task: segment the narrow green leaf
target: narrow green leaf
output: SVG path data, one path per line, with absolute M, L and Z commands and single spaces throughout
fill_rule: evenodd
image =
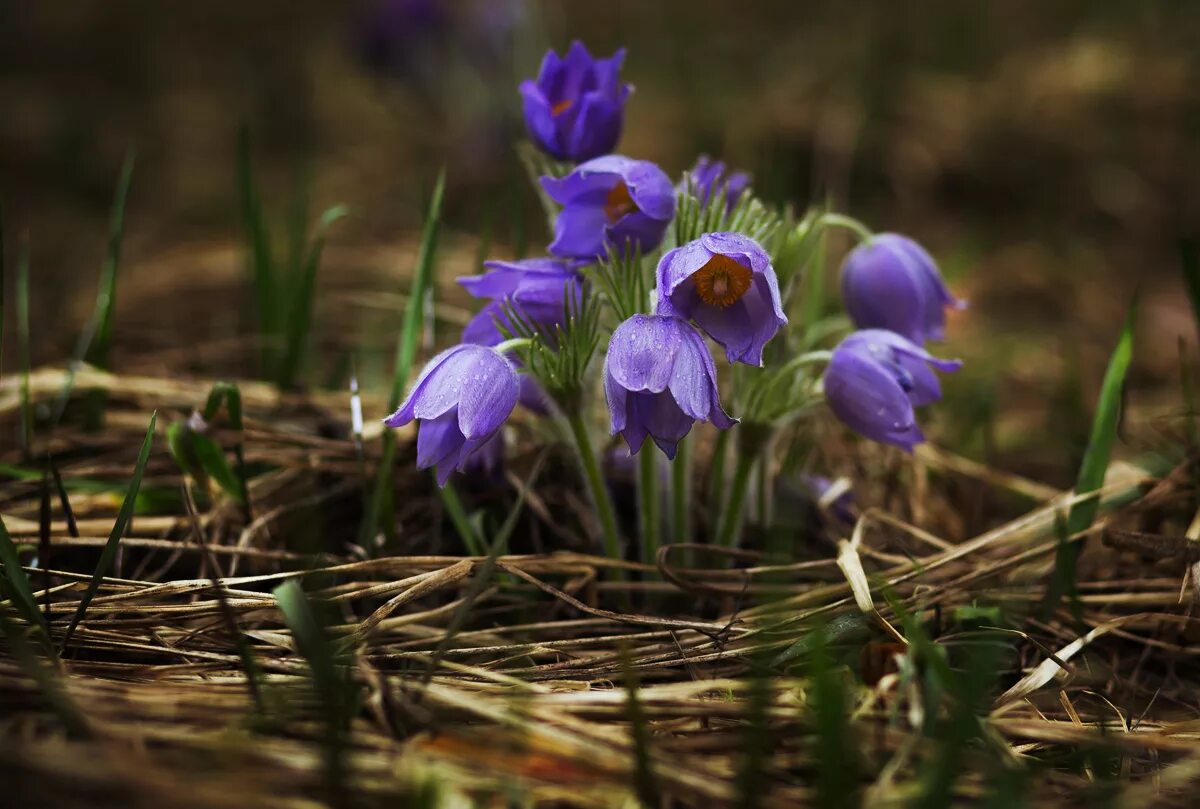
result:
M 276 352 L 275 340 L 279 337 L 279 290 L 272 257 L 268 231 L 257 186 L 254 179 L 249 128 L 244 123 L 239 129 L 237 149 L 237 183 L 247 250 L 247 266 L 255 293 L 262 342 L 261 349 L 263 375 L 268 377 L 273 371 Z
M 304 355 L 311 324 L 313 299 L 317 272 L 329 227 L 349 213 L 345 207 L 339 205 L 326 210 L 319 221 L 307 254 L 297 272 L 290 276 L 290 304 L 286 314 L 284 351 L 277 380 L 280 387 L 289 388 L 294 385 L 304 360 Z
M 445 487 L 438 487 L 438 491 L 444 507 L 465 547 L 472 556 L 485 556 L 486 548 L 474 529 L 462 503 L 452 482 L 448 481 Z
M 1186 238 L 1181 241 L 1179 246 L 1182 272 L 1197 329 L 1200 331 L 1200 245 L 1195 238 Z
M 121 506 L 117 517 L 86 590 L 68 627 L 62 643 L 62 649 L 66 649 L 73 634 L 82 619 L 102 580 L 110 570 L 121 538 L 124 534 L 132 517 L 145 468 L 151 451 L 157 416 L 157 411 L 152 416 L 137 459 L 130 485 Z
M 625 713 L 631 729 L 634 762 L 633 785 L 640 804 L 645 807 L 654 807 L 662 805 L 661 799 L 650 755 L 650 735 L 647 718 L 639 696 L 640 682 L 636 671 L 633 666 L 629 650 L 625 644 L 620 647 L 620 656 L 626 694 Z
M 15 545 L 2 519 L 0 519 L 0 561 L 3 565 L 8 586 L 6 596 L 10 598 L 21 616 L 27 623 L 45 628 L 43 616 L 37 605 L 29 579 L 21 565 Z
M 266 714 L 262 696 L 261 674 L 246 636 L 239 627 L 236 616 L 230 604 L 220 581 L 222 572 L 205 539 L 190 489 L 184 483 L 183 488 L 183 497 L 187 510 L 194 539 L 204 559 L 204 563 L 209 571 L 214 594 L 222 620 L 242 662 L 248 690 L 259 714 Z
M 432 282 L 445 183 L 445 172 L 444 167 L 439 173 L 430 202 L 423 229 L 417 263 L 407 302 L 405 316 L 398 344 L 388 410 L 395 410 L 399 405 L 413 365 L 423 330 L 424 311 L 423 306 L 427 289 Z
M 81 712 L 57 678 L 57 669 L 46 665 L 37 655 L 29 644 L 22 627 L 17 626 L 0 610 L 0 632 L 7 638 L 10 652 L 24 671 L 37 685 L 51 708 L 69 733 L 77 737 L 86 738 L 92 735 L 90 727 Z
M 1087 448 L 1080 467 L 1074 491 L 1076 495 L 1092 494 L 1102 487 L 1117 435 L 1126 376 L 1132 360 L 1137 303 L 1136 298 L 1130 307 L 1123 330 L 1109 362 L 1100 391 Z M 1060 539 L 1056 558 L 1055 571 L 1042 605 L 1044 616 L 1052 613 L 1064 593 L 1074 594 L 1076 585 L 1074 573 L 1075 562 L 1079 553 L 1079 544 L 1068 540 L 1090 527 L 1100 507 L 1099 497 L 1092 497 L 1074 504 L 1067 515 L 1065 534 Z
M 20 432 L 23 455 L 26 461 L 30 457 L 33 434 L 33 413 L 30 391 L 31 357 L 29 284 L 30 266 L 30 258 L 28 246 L 23 244 L 18 260 L 17 269 L 17 314 L 18 346 L 21 378 L 20 385 Z
M 422 333 L 425 291 L 432 281 L 445 181 L 444 167 L 439 173 L 430 202 L 423 230 L 417 264 L 409 292 L 404 320 L 402 324 L 389 399 L 388 412 L 398 409 L 413 364 Z M 377 533 L 391 496 L 392 477 L 396 448 L 395 434 L 387 430 L 383 436 L 381 456 L 374 487 L 368 502 L 359 534 L 359 544 L 369 553 L 373 553 Z
M 107 369 L 109 355 L 119 267 L 120 262 L 126 204 L 131 183 L 136 154 L 131 149 L 126 155 L 114 194 L 110 216 L 107 250 L 102 272 L 95 310 L 96 329 L 91 347 L 85 358 L 89 363 L 99 368 Z
M 222 404 L 225 405 L 231 426 L 238 434 L 238 440 L 234 448 L 236 464 L 235 468 L 239 485 L 239 494 L 237 498 L 244 506 L 247 525 L 253 520 L 252 506 L 248 490 L 248 482 L 244 454 L 242 403 L 239 387 L 235 383 L 219 382 L 212 386 L 201 417 L 207 422 L 211 422 L 216 416 Z
M 347 677 L 345 663 L 339 660 L 338 650 L 328 636 L 326 627 L 296 579 L 291 579 L 273 590 L 277 603 L 292 634 L 297 650 L 307 663 L 311 673 L 314 687 L 325 717 L 326 732 L 321 736 L 325 746 L 327 787 L 331 798 L 344 795 L 346 779 L 345 739 L 351 718 L 354 682 Z

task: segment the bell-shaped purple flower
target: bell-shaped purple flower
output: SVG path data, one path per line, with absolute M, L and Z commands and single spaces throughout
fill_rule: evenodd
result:
M 867 438 L 900 447 L 909 452 L 925 438 L 915 419 L 914 409 L 941 399 L 940 383 L 934 371 L 953 372 L 961 367 L 961 361 L 939 359 L 899 334 L 881 329 L 870 329 L 852 333 L 836 347 L 824 376 L 825 398 L 832 412 L 849 427 Z
M 768 254 L 753 240 L 738 233 L 712 233 L 667 252 L 661 259 L 657 268 L 658 314 L 693 320 L 706 333 L 725 348 L 729 361 L 761 366 L 764 346 L 788 321 L 783 312 L 778 282 Z
M 621 83 L 619 76 L 625 49 L 620 49 L 609 59 L 595 59 L 581 42 L 574 41 L 562 59 L 553 51 L 546 52 L 536 81 L 526 80 L 520 84 L 526 126 L 532 139 L 544 151 L 558 160 L 583 161 L 609 153 L 614 149 L 621 132 L 625 102 L 632 89 L 631 85 Z
M 613 434 L 622 433 L 632 453 L 638 453 L 648 435 L 670 459 L 675 457 L 677 444 L 690 430 L 695 420 L 710 421 L 719 428 L 726 429 L 737 423 L 722 410 L 716 383 L 715 364 L 700 334 L 686 322 L 672 317 L 638 314 L 623 322 L 613 333 L 605 359 L 604 381 Z
M 390 427 L 402 426 L 416 419 L 420 421 L 417 445 L 417 468 L 436 467 L 438 483 L 444 486 L 452 470 L 464 468 L 471 455 L 482 448 L 499 430 L 517 403 L 519 385 L 517 370 L 503 355 L 489 347 L 461 343 L 440 353 L 427 363 L 406 400 L 384 423 Z
M 740 171 L 726 173 L 726 166 L 724 162 L 711 160 L 707 155 L 701 155 L 688 173 L 691 180 L 691 192 L 695 194 L 702 205 L 706 205 L 714 193 L 725 195 L 726 212 L 731 212 L 744 191 L 749 187 L 751 180 L 750 174 Z M 688 191 L 687 176 L 678 186 L 679 191 Z
M 857 246 L 847 257 L 842 268 L 842 293 L 844 305 L 857 327 L 865 329 L 881 328 L 898 333 L 921 345 L 928 340 L 944 339 L 946 308 L 965 308 L 965 303 L 955 298 L 948 290 L 931 256 L 913 240 L 898 234 L 884 232 Z
M 463 342 L 489 346 L 498 345 L 504 338 L 497 324 L 510 325 L 504 310 L 505 301 L 531 322 L 552 333 L 555 326 L 563 324 L 566 318 L 565 304 L 568 294 L 577 303 L 583 293 L 583 278 L 576 269 L 580 263 L 551 258 L 533 258 L 513 261 L 488 261 L 483 264 L 489 271 L 481 275 L 462 277 L 458 281 L 471 295 L 490 300 L 467 324 L 462 335 Z M 546 394 L 532 377 L 522 373 L 520 380 L 520 403 L 535 413 L 544 414 L 548 410 Z
M 551 198 L 564 206 L 556 219 L 554 239 L 548 251 L 557 256 L 591 260 L 606 254 L 606 244 L 622 252 L 635 248 L 647 253 L 659 244 L 675 212 L 675 192 L 667 175 L 655 164 L 618 155 L 607 155 L 582 164 L 564 178 L 541 177 L 541 184 Z

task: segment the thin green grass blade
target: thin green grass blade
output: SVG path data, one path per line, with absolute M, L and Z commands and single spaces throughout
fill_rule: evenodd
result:
M 286 314 L 284 349 L 277 381 L 282 388 L 293 388 L 303 363 L 311 324 L 313 300 L 318 269 L 328 230 L 336 222 L 348 215 L 348 209 L 340 204 L 325 211 L 318 222 L 311 245 L 299 268 L 289 276 L 291 289 L 289 296 L 290 305 Z
M 407 302 L 405 316 L 401 329 L 387 411 L 392 412 L 398 408 L 413 364 L 423 329 L 425 291 L 432 281 L 445 183 L 445 168 L 439 173 L 430 202 L 424 226 L 418 259 Z M 396 450 L 395 434 L 389 430 L 383 434 L 381 456 L 375 482 L 359 535 L 359 545 L 371 553 L 375 550 L 375 539 L 383 516 L 388 509 L 391 496 L 392 474 Z M 390 520 L 387 527 L 390 532 Z
M 619 651 L 626 695 L 625 706 L 625 715 L 631 729 L 634 765 L 633 780 L 634 791 L 641 805 L 647 807 L 661 806 L 662 802 L 653 767 L 650 751 L 650 733 L 646 713 L 639 697 L 640 682 L 637 673 L 632 664 L 631 656 L 627 645 L 622 645 Z
M 244 507 L 247 525 L 253 520 L 252 506 L 248 488 L 248 481 L 244 453 L 244 432 L 242 400 L 239 387 L 235 383 L 218 382 L 211 389 L 202 414 L 205 421 L 210 423 L 224 403 L 231 427 L 238 433 L 238 440 L 234 447 L 235 459 L 235 470 L 238 478 L 240 494 L 238 498 Z
M 222 572 L 205 539 L 193 498 L 190 490 L 185 483 L 183 489 L 183 497 L 187 510 L 194 539 L 203 557 L 208 571 L 222 621 L 228 634 L 233 642 L 242 663 L 249 693 L 257 711 L 261 716 L 266 713 L 262 695 L 261 674 L 246 636 L 239 627 L 236 616 L 220 582 Z
M 270 377 L 274 369 L 276 350 L 275 341 L 279 334 L 279 290 L 271 250 L 268 232 L 258 188 L 254 179 L 249 128 L 244 123 L 239 129 L 237 149 L 237 184 L 247 250 L 247 265 L 254 291 L 258 312 L 258 325 L 262 339 L 261 350 L 262 374 Z
M 41 572 L 41 588 L 43 593 L 42 608 L 42 615 L 47 624 L 51 621 L 52 602 L 50 593 L 51 585 L 51 540 L 51 503 L 49 457 L 47 456 L 46 465 L 43 469 L 40 491 L 39 506 L 39 524 L 38 567 Z
M 769 674 L 757 662 L 751 667 L 746 704 L 745 724 L 740 745 L 740 757 L 735 781 L 737 797 L 736 804 L 740 809 L 755 809 L 763 805 L 767 783 L 766 774 L 772 746 L 770 729 L 767 715 L 771 699 Z
M 1197 329 L 1200 335 L 1200 242 L 1192 238 L 1182 239 L 1179 246 L 1182 272 Z
M 111 568 L 121 538 L 124 534 L 132 517 L 145 468 L 149 458 L 153 440 L 157 417 L 156 411 L 152 416 L 136 462 L 132 478 L 114 524 L 86 590 L 66 631 L 61 648 L 66 649 L 73 634 L 82 619 L 102 580 Z
M 446 487 L 439 487 L 438 491 L 442 502 L 451 521 L 469 553 L 473 556 L 486 556 L 486 547 L 474 529 L 464 507 L 452 482 L 448 481 Z
M 91 344 L 83 359 L 94 367 L 107 370 L 110 365 L 110 357 L 118 275 L 120 263 L 126 205 L 134 168 L 135 154 L 132 149 L 127 152 L 114 194 L 110 217 L 107 248 L 93 317 L 95 326 Z M 86 429 L 96 430 L 102 425 L 107 397 L 104 391 L 94 390 L 87 393 L 84 415 Z
M 30 259 L 28 245 L 23 245 L 18 259 L 16 300 L 17 312 L 18 346 L 21 378 L 20 383 L 20 434 L 23 456 L 26 461 L 30 460 L 33 435 L 33 413 L 30 392 L 31 356 L 31 340 L 29 291 Z
M 439 173 L 430 202 L 423 230 L 418 259 L 406 306 L 405 316 L 398 345 L 388 409 L 392 411 L 398 407 L 413 364 L 423 331 L 424 312 L 423 308 L 426 292 L 432 282 L 445 184 L 445 172 L 444 167 Z
M 1082 461 L 1074 491 L 1076 495 L 1092 494 L 1101 488 L 1108 468 L 1119 425 L 1125 380 L 1132 360 L 1137 304 L 1136 298 L 1129 310 L 1123 330 L 1109 362 L 1100 391 L 1087 448 Z M 1066 522 L 1066 532 L 1059 544 L 1056 559 L 1055 572 L 1043 603 L 1043 614 L 1049 614 L 1056 608 L 1063 593 L 1075 593 L 1074 564 L 1079 552 L 1079 544 L 1067 540 L 1090 527 L 1100 507 L 1099 497 L 1093 497 L 1075 504 L 1069 511 Z
M 2 200 L 0 200 L 0 377 L 3 377 L 4 347 L 5 324 L 6 312 L 6 263 L 4 229 L 4 213 Z
M 338 650 L 328 636 L 326 627 L 296 579 L 291 579 L 273 590 L 277 603 L 292 634 L 297 650 L 309 666 L 315 690 L 324 714 L 326 731 L 322 738 L 325 747 L 327 787 L 331 801 L 337 806 L 346 792 L 347 766 L 345 754 L 345 743 L 353 706 L 352 682 L 345 675 L 345 664 L 338 659 Z
M 37 655 L 29 643 L 22 628 L 14 623 L 4 612 L 0 610 L 0 632 L 7 638 L 11 654 L 25 672 L 36 684 L 52 710 L 69 733 L 78 738 L 90 738 L 92 734 L 90 726 L 72 699 L 59 682 L 57 666 L 47 666 Z
M 120 263 L 126 205 L 135 163 L 135 152 L 131 149 L 126 155 L 114 194 L 110 217 L 107 249 L 95 308 L 96 328 L 91 347 L 85 358 L 87 362 L 99 368 L 108 368 L 117 285 L 118 273 Z
M 3 565 L 7 584 L 5 596 L 10 599 L 20 615 L 28 624 L 45 628 L 44 618 L 37 606 L 30 582 L 20 562 L 16 547 L 2 519 L 0 519 L 0 561 Z

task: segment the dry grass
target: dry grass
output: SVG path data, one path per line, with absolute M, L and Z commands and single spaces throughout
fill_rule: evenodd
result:
M 180 497 L 163 499 L 156 514 L 136 517 L 118 558 L 50 677 L 69 699 L 54 705 L 28 664 L 5 654 L 0 666 L 0 777 L 22 806 L 285 807 L 503 804 L 618 806 L 649 798 L 671 805 L 791 806 L 825 802 L 831 732 L 845 733 L 852 794 L 870 806 L 921 803 L 942 764 L 951 768 L 950 802 L 967 804 L 1005 784 L 1025 784 L 1008 805 L 1082 802 L 1112 786 L 1122 806 L 1185 805 L 1199 767 L 1191 541 L 1161 534 L 1187 519 L 1194 486 L 1188 464 L 1157 480 L 1128 463 L 1110 467 L 1101 520 L 1083 537 L 1078 624 L 1065 605 L 1042 619 L 1038 606 L 1058 541 L 1053 528 L 1072 496 L 934 449 L 921 453 L 888 511 L 867 510 L 847 537 L 828 530 L 802 561 L 770 565 L 758 553 L 697 554 L 694 568 L 681 568 L 679 548 L 662 554 L 657 570 L 573 551 L 471 558 L 453 555 L 426 476 L 398 466 L 398 515 L 405 554 L 368 557 L 350 545 L 364 486 L 353 443 L 345 435 L 345 396 L 280 396 L 273 388 L 244 382 L 247 463 L 263 469 L 251 482 L 253 520 L 219 497 L 197 516 L 202 549 Z M 35 447 L 34 458 L 51 451 L 66 481 L 127 479 L 150 410 L 179 419 L 203 400 L 210 384 L 85 372 L 77 385 L 108 389 L 107 429 L 90 435 L 65 426 Z M 359 689 L 346 742 L 344 781 L 331 788 L 324 709 L 271 590 L 293 577 L 334 608 L 331 636 L 348 642 L 347 676 Z M 26 568 L 59 644 L 119 505 L 120 492 L 72 492 L 76 537 L 56 504 L 48 536 L 49 569 Z M 978 535 L 955 542 L 911 524 L 940 525 L 949 482 L 965 481 L 1025 510 Z M 569 484 L 544 476 L 533 485 L 518 532 L 578 530 Z M 39 545 L 41 485 L 35 480 L 0 487 L 0 512 L 17 542 Z M 1004 648 L 965 736 L 954 736 L 962 695 L 979 639 Z M 173 495 L 183 482 L 159 439 L 142 490 Z M 262 675 L 257 709 L 221 603 L 248 640 Z M 52 401 L 64 380 L 61 370 L 43 369 L 31 379 L 34 402 Z M 829 623 L 826 668 L 800 652 L 818 623 Z M 14 422 L 19 400 L 12 377 L 0 384 L 0 421 Z M 843 719 L 830 725 L 819 709 L 831 682 L 844 702 Z M 1001 607 L 972 623 L 958 608 Z M 82 725 L 69 733 L 60 720 L 66 703 Z M 904 649 L 926 635 L 936 652 Z M 939 675 L 942 700 L 930 701 Z

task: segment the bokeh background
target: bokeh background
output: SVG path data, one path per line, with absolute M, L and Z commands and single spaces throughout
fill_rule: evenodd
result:
M 316 382 L 338 383 L 338 347 L 355 342 L 363 365 L 383 368 L 423 209 L 440 165 L 448 171 L 442 283 L 474 267 L 481 233 L 495 255 L 540 249 L 546 225 L 513 151 L 523 134 L 516 83 L 535 74 L 543 51 L 581 38 L 596 53 L 627 46 L 625 77 L 635 85 L 620 151 L 657 161 L 675 175 L 704 151 L 754 173 L 761 196 L 798 206 L 825 201 L 883 230 L 900 230 L 927 244 L 971 309 L 953 322 L 946 351 L 970 362 L 952 384 L 937 435 L 957 448 L 1059 482 L 1068 481 L 1085 440 L 1091 399 L 1135 289 L 1142 299 L 1133 397 L 1153 413 L 1168 412 L 1177 390 L 1180 339 L 1196 335 L 1179 274 L 1179 241 L 1196 234 L 1200 217 L 1200 5 L 1110 0 L 915 0 L 909 3 L 690 0 L 592 3 L 406 0 L 170 3 L 157 0 L 84 0 L 68 3 L 0 1 L 0 178 L 10 239 L 28 242 L 33 256 L 35 361 L 61 360 L 70 351 L 94 297 L 113 185 L 126 150 L 136 148 L 137 167 L 128 211 L 115 364 L 158 373 L 228 373 L 228 354 L 206 350 L 247 324 L 234 165 L 238 127 L 248 125 L 268 207 L 280 219 L 298 189 L 307 187 L 315 211 L 344 202 L 352 215 L 332 233 L 318 312 L 329 366 Z

